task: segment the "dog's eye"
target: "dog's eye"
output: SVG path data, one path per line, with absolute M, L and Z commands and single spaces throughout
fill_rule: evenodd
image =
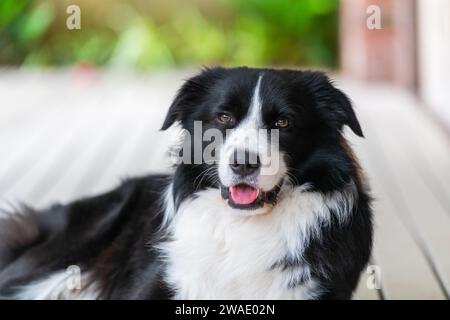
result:
M 278 119 L 275 123 L 275 127 L 280 128 L 287 128 L 289 125 L 289 121 L 288 119 L 280 118 L 282 119 Z
M 217 115 L 217 121 L 222 124 L 226 126 L 233 126 L 235 122 L 235 120 L 231 115 L 223 113 L 221 113 Z

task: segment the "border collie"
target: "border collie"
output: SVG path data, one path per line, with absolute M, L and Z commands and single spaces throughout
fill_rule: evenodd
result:
M 40 212 L 27 207 L 0 220 L 0 297 L 13 299 L 350 299 L 370 255 L 372 244 L 372 215 L 368 187 L 356 159 L 342 133 L 344 126 L 348 126 L 357 136 L 364 137 L 348 97 L 335 87 L 327 76 L 321 72 L 307 71 L 216 67 L 204 70 L 184 83 L 170 107 L 162 127 L 163 131 L 177 123 L 183 130 L 179 159 L 170 175 L 150 175 L 128 180 L 110 192 L 64 205 L 55 205 Z M 199 122 L 203 130 L 223 134 L 212 150 L 207 138 L 196 132 Z M 202 157 L 208 153 L 214 160 L 210 161 Z

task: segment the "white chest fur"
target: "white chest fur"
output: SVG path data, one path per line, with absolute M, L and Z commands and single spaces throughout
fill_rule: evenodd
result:
M 183 202 L 170 224 L 173 239 L 161 246 L 168 263 L 166 281 L 176 289 L 176 298 L 181 299 L 305 299 L 314 298 L 320 291 L 318 285 L 310 275 L 310 271 L 307 265 L 285 270 L 273 266 L 286 256 L 300 257 L 310 238 L 319 236 L 319 224 L 328 221 L 330 217 L 330 208 L 344 220 L 352 205 L 352 193 L 337 193 L 326 197 L 319 193 L 305 192 L 300 189 L 282 192 L 282 199 L 268 215 L 243 216 L 231 208 L 221 199 L 218 190 L 208 190 L 199 192 L 197 198 Z M 302 284 L 293 287 L 289 284 L 299 279 L 307 279 Z

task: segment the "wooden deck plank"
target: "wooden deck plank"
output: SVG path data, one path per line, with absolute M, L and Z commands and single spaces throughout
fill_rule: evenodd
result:
M 89 141 L 80 142 L 83 148 L 76 158 L 74 162 L 70 165 L 65 166 L 60 178 L 47 187 L 47 192 L 40 198 L 40 204 L 42 205 L 50 203 L 54 201 L 59 201 L 66 202 L 80 196 L 85 196 L 94 192 L 99 187 L 95 186 L 100 182 L 96 181 L 100 175 L 107 175 L 109 178 L 109 186 L 106 188 L 111 188 L 117 183 L 122 171 L 110 173 L 95 173 L 94 182 L 82 191 L 76 190 L 77 185 L 82 176 L 90 175 L 86 171 L 95 166 L 94 162 L 97 161 L 99 153 L 104 152 L 108 160 L 111 161 L 115 158 L 117 153 L 123 153 L 121 151 L 111 148 L 107 154 L 102 146 L 109 144 L 117 148 L 120 144 L 116 141 L 120 134 L 112 132 L 117 130 L 117 122 L 112 122 L 108 128 L 102 128 L 101 132 L 92 128 L 88 129 L 90 137 Z M 108 164 L 103 165 L 107 168 L 101 170 L 107 172 Z M 124 135 L 123 138 L 128 140 L 128 135 Z
M 22 148 L 24 152 L 16 154 L 12 159 L 12 170 L 8 170 L 6 176 L 1 177 L 3 181 L 0 185 L 0 193 L 4 201 L 23 201 L 35 204 L 39 201 L 39 196 L 48 186 L 45 181 L 50 184 L 59 177 L 57 168 L 66 165 L 71 162 L 76 154 L 76 147 L 83 147 L 75 142 L 91 137 L 86 137 L 85 126 L 98 119 L 87 117 L 87 113 L 96 101 L 95 96 L 103 93 L 97 89 L 80 95 L 77 90 L 67 91 L 61 84 L 57 87 L 62 90 L 54 90 L 52 83 L 60 78 L 56 77 L 46 84 L 54 91 L 54 95 L 41 103 L 47 106 L 37 115 L 33 115 L 33 121 L 20 129 L 27 136 L 35 136 L 36 140 L 32 144 L 26 143 L 22 140 L 13 139 L 12 144 L 18 148 Z M 21 104 L 26 103 L 28 98 L 15 102 Z M 36 130 L 40 125 L 44 125 L 45 130 Z M 34 95 L 31 89 L 29 95 Z M 15 131 L 15 127 L 9 129 Z
M 407 137 L 414 137 L 414 143 L 410 143 L 405 146 L 411 150 L 416 150 L 416 157 L 411 159 L 425 183 L 446 210 L 450 216 L 450 138 L 446 132 L 432 120 L 431 116 L 423 116 L 422 109 L 424 108 L 414 100 L 409 99 L 406 105 L 402 105 L 397 109 L 404 121 L 403 125 L 405 129 L 402 134 Z M 410 106 L 412 111 L 406 108 L 406 106 Z
M 53 170 L 55 165 L 61 162 L 62 158 L 72 155 L 73 143 L 81 124 L 84 120 L 83 117 L 79 117 L 68 115 L 71 120 L 63 121 L 58 121 L 57 125 L 52 129 L 56 130 L 48 133 L 50 134 L 44 138 L 39 140 L 41 144 L 36 148 L 37 152 L 28 159 L 28 169 L 22 172 L 18 172 L 18 176 L 13 178 L 9 181 L 5 181 L 4 191 L 2 191 L 2 198 L 14 201 L 21 200 L 33 203 L 38 200 L 30 197 L 31 193 L 37 188 L 39 188 L 39 181 L 46 178 L 47 175 L 53 176 Z
M 388 299 L 443 299 L 444 295 L 430 266 L 417 244 L 414 238 L 402 220 L 395 206 L 395 193 L 389 192 L 392 181 L 383 171 L 383 166 L 379 164 L 384 160 L 379 157 L 378 150 L 373 149 L 371 142 L 372 134 L 370 130 L 366 130 L 366 140 L 352 139 L 359 158 L 369 180 L 375 200 L 373 205 L 375 228 L 373 256 L 381 271 L 383 298 Z
M 90 147 L 88 152 L 83 159 L 84 163 L 79 163 L 73 171 L 74 179 L 72 179 L 73 185 L 70 191 L 67 195 L 72 198 L 89 194 L 103 192 L 118 184 L 121 178 L 127 177 L 128 169 L 123 166 L 126 163 L 133 166 L 134 159 L 129 159 L 130 155 L 129 152 L 135 148 L 137 143 L 141 141 L 142 136 L 147 126 L 154 127 L 152 116 L 152 110 L 147 107 L 144 109 L 134 106 L 132 110 L 125 105 L 136 96 L 132 93 L 124 95 L 122 91 L 122 98 L 111 102 L 116 108 L 116 116 L 109 116 L 110 126 L 109 133 L 104 135 L 102 141 L 99 141 L 95 147 Z M 155 135 L 150 138 L 150 148 L 153 158 L 159 158 L 153 152 L 152 147 L 158 144 L 154 141 Z
M 39 153 L 39 147 L 46 147 L 45 140 L 52 136 L 59 127 L 54 113 L 45 119 L 43 119 L 36 124 L 30 124 L 19 129 L 15 130 L 7 130 L 6 133 L 0 136 L 0 145 L 2 149 L 2 157 L 0 157 L 0 195 L 7 189 L 11 182 L 15 180 L 22 174 L 30 168 L 30 159 L 36 159 L 35 155 Z
M 122 146 L 111 152 L 113 154 L 109 160 L 109 165 L 105 167 L 101 175 L 96 182 L 95 188 L 98 190 L 106 190 L 118 182 L 118 178 L 126 178 L 131 176 L 129 169 L 133 167 L 135 152 L 137 148 L 141 147 L 142 141 L 149 125 L 149 121 L 141 118 L 135 118 L 129 121 L 131 122 L 129 126 L 133 130 L 128 130 L 125 128 L 120 135 L 124 141 L 120 142 L 118 141 L 113 145 Z M 154 154 L 152 158 L 158 157 L 153 152 L 158 144 L 158 141 L 147 136 L 146 138 L 151 139 L 151 144 L 146 152 Z
M 405 103 L 399 97 L 395 97 L 391 104 L 387 103 L 382 110 L 374 111 L 366 120 L 366 128 L 371 128 L 373 143 L 380 154 L 384 155 L 388 170 L 382 174 L 384 178 L 392 175 L 397 205 L 401 207 L 400 212 L 404 221 L 410 221 L 417 233 L 416 237 L 419 241 L 426 256 L 429 256 L 433 264 L 432 268 L 438 274 L 440 281 L 445 288 L 447 297 L 449 292 L 448 281 L 450 274 L 450 258 L 448 252 L 448 243 L 450 243 L 450 217 L 431 191 L 424 183 L 410 159 L 419 156 L 417 148 L 409 148 L 405 146 L 415 144 L 414 135 L 404 135 L 405 126 L 399 124 L 399 119 L 404 119 L 397 113 L 395 104 Z M 375 96 L 370 107 L 375 109 L 380 104 Z M 389 102 L 389 92 L 386 92 L 385 99 Z
M 114 151 L 117 145 L 117 140 L 120 136 L 120 132 L 117 132 L 123 119 L 119 106 L 111 109 L 107 117 L 99 113 L 92 113 L 87 117 L 90 123 L 79 130 L 81 139 L 74 141 L 68 152 L 72 161 L 63 163 L 57 168 L 51 169 L 54 176 L 38 188 L 35 189 L 38 193 L 34 193 L 36 206 L 45 206 L 56 201 L 69 201 L 79 197 L 91 194 L 96 193 L 95 179 L 102 173 L 102 166 L 107 166 L 106 161 L 114 156 Z M 86 177 L 91 178 L 91 183 L 83 188 L 78 187 Z M 105 160 L 99 160 L 99 155 L 103 155 Z M 103 125 L 98 126 L 99 122 Z M 40 189 L 44 191 L 39 193 Z
M 91 138 L 87 141 L 82 141 L 83 149 L 70 166 L 68 163 L 52 184 L 42 186 L 37 190 L 47 190 L 39 198 L 37 202 L 40 206 L 47 205 L 55 201 L 67 202 L 82 196 L 92 195 L 109 190 L 119 183 L 121 178 L 139 174 L 147 174 L 151 169 L 159 171 L 165 164 L 164 151 L 159 149 L 166 139 L 156 130 L 160 125 L 161 111 L 160 107 L 156 109 L 146 104 L 160 100 L 161 92 L 138 92 L 129 82 L 126 86 L 120 85 L 121 89 L 108 96 L 102 103 L 108 105 L 107 113 L 96 108 L 85 113 L 86 118 L 93 119 L 92 124 L 86 128 Z M 147 159 L 145 166 L 138 171 L 134 168 L 142 161 L 138 157 L 140 152 L 145 154 Z M 137 96 L 141 97 L 131 108 L 127 105 Z M 168 95 L 166 91 L 166 100 L 168 100 Z M 98 123 L 103 123 L 99 128 Z
M 48 97 L 54 94 L 52 86 L 47 85 L 41 86 L 46 82 L 41 81 L 42 76 L 36 75 L 33 76 L 29 75 L 25 76 L 19 72 L 0 72 L 0 95 L 2 98 L 2 106 L 0 109 L 0 126 L 4 129 L 10 127 L 16 126 L 31 114 L 35 114 L 46 105 L 42 102 Z
M 4 74 L 0 73 L 0 95 L 2 98 L 2 106 L 0 109 L 0 146 L 2 150 L 2 157 L 0 157 L 0 196 L 2 193 L 2 183 L 13 181 L 13 179 L 17 179 L 17 173 L 25 171 L 27 166 L 31 166 L 29 156 L 36 153 L 36 146 L 41 145 L 38 140 L 51 135 L 50 131 L 58 128 L 57 117 L 61 114 L 55 111 L 55 103 L 49 103 L 56 94 L 53 86 L 48 84 L 42 88 L 34 88 L 37 84 L 35 79 L 31 80 L 16 73 L 11 74 L 12 79 Z M 16 83 L 13 79 L 18 78 Z
M 34 116 L 33 122 L 16 130 L 17 126 L 11 126 L 5 130 L 12 138 L 9 145 L 13 154 L 0 158 L 0 164 L 7 164 L 2 166 L 0 180 L 0 189 L 3 202 L 8 201 L 14 203 L 19 199 L 37 206 L 46 205 L 52 202 L 67 199 L 67 196 L 59 198 L 68 188 L 62 188 L 60 193 L 58 182 L 65 176 L 66 170 L 70 168 L 84 150 L 103 128 L 111 117 L 114 108 L 121 112 L 107 134 L 117 129 L 118 125 L 124 119 L 123 115 L 129 113 L 137 117 L 143 114 L 134 107 L 130 109 L 126 107 L 132 97 L 132 92 L 128 93 L 127 100 L 116 99 L 118 95 L 123 95 L 126 89 L 120 91 L 114 90 L 115 83 L 104 83 L 80 95 L 76 90 L 68 92 L 67 102 L 57 91 L 55 98 L 40 102 L 49 104 L 48 108 L 44 108 L 43 112 Z M 134 128 L 135 123 L 130 122 L 128 127 L 124 131 L 123 139 L 127 139 L 127 133 Z M 55 145 L 59 146 L 61 150 L 58 155 L 52 154 L 56 151 L 50 149 Z M 20 105 L 24 104 L 28 101 L 27 98 L 15 102 Z M 55 109 L 55 104 L 64 101 L 64 105 Z M 72 179 L 65 182 L 72 185 L 78 180 Z M 68 137 L 63 142 L 57 143 L 63 137 Z M 43 126 L 44 132 L 35 128 Z M 93 163 L 85 163 L 86 167 L 90 167 Z M 54 192 L 56 197 L 51 198 Z M 71 135 L 67 132 L 72 130 Z M 1 141 L 4 136 L 0 136 Z M 32 89 L 30 95 L 33 95 Z M 114 141 L 111 142 L 114 147 Z

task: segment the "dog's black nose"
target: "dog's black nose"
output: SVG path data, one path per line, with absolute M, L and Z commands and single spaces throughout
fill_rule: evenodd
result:
M 231 168 L 234 173 L 239 175 L 244 176 L 250 175 L 256 172 L 260 167 L 260 159 L 258 155 L 254 153 L 251 153 L 247 151 L 235 151 L 233 155 L 232 161 L 230 165 Z

